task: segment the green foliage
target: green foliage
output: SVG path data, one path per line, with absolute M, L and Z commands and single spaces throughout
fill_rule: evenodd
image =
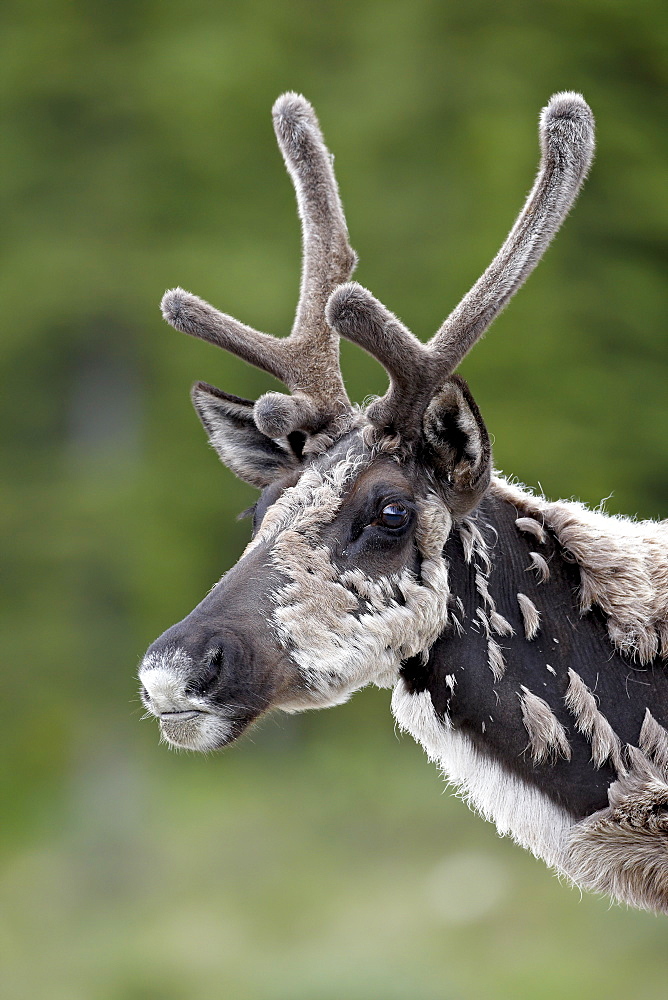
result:
M 186 398 L 189 384 L 199 377 L 251 398 L 271 387 L 268 377 L 164 326 L 156 308 L 164 288 L 180 284 L 263 330 L 288 332 L 299 286 L 299 234 L 292 192 L 273 140 L 268 110 L 280 91 L 301 90 L 314 102 L 335 161 L 359 265 L 358 277 L 426 339 L 488 263 L 512 222 L 536 169 L 536 113 L 555 89 L 582 89 L 598 119 L 598 158 L 579 204 L 535 276 L 463 366 L 496 441 L 496 465 L 553 496 L 574 496 L 643 517 L 666 515 L 668 489 L 665 378 L 665 109 L 668 18 L 659 0 L 636 5 L 613 0 L 507 0 L 370 0 L 323 2 L 124 0 L 6 0 L 0 18 L 3 123 L 2 420 L 5 467 L 3 608 L 5 912 L 1 931 L 15 956 L 4 984 L 7 997 L 152 998 L 451 997 L 658 996 L 665 974 L 659 923 L 577 898 L 439 791 L 438 779 L 416 749 L 394 740 L 385 695 L 365 694 L 337 712 L 269 722 L 233 752 L 211 760 L 169 756 L 140 716 L 133 669 L 148 642 L 192 607 L 241 551 L 249 526 L 234 520 L 254 494 L 218 467 Z M 446 860 L 467 852 L 497 875 L 498 893 L 461 922 L 443 900 L 460 891 Z M 384 375 L 371 359 L 345 344 L 342 363 L 353 399 L 384 390 Z

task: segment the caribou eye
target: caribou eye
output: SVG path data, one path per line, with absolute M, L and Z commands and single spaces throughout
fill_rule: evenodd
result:
M 392 528 L 397 528 L 401 527 L 407 522 L 409 514 L 408 510 L 402 504 L 396 503 L 391 503 L 384 507 L 378 519 L 378 523 L 385 527 Z

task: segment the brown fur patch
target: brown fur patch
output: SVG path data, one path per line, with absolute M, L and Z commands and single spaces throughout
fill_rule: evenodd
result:
M 628 747 L 630 770 L 609 787 L 609 807 L 576 824 L 568 838 L 566 873 L 578 886 L 607 894 L 632 905 L 668 913 L 668 777 L 666 772 L 653 763 L 636 747 Z

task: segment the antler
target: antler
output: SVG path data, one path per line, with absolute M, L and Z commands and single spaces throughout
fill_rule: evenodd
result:
M 369 418 L 379 429 L 391 428 L 410 438 L 415 431 L 430 400 L 536 266 L 572 206 L 592 162 L 594 147 L 594 118 L 582 95 L 567 92 L 554 95 L 540 117 L 541 161 L 535 183 L 518 218 L 494 260 L 446 320 L 427 346 L 423 344 L 391 313 L 365 289 L 355 283 L 342 286 L 334 292 L 327 306 L 327 319 L 338 332 L 364 348 L 383 364 L 391 379 L 387 394 L 372 404 L 367 411 Z
M 296 430 L 319 431 L 351 411 L 339 367 L 339 338 L 325 320 L 325 306 L 333 290 L 352 275 L 356 262 L 356 255 L 349 245 L 347 229 L 332 165 L 332 159 L 325 145 L 314 110 L 303 96 L 287 92 L 277 100 L 273 109 L 274 130 L 295 188 L 303 236 L 303 266 L 299 301 L 290 337 L 280 339 L 260 332 L 219 311 L 200 298 L 179 288 L 167 292 L 162 301 L 163 317 L 177 329 L 218 345 L 283 381 L 293 393 L 291 397 L 273 392 L 265 394 L 255 403 L 254 416 L 259 429 L 271 437 L 283 437 Z

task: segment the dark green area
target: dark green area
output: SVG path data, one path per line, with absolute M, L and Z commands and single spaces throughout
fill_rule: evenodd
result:
M 268 111 L 279 92 L 299 89 L 313 101 L 332 151 L 360 267 L 356 276 L 426 339 L 493 257 L 531 184 L 537 159 L 536 117 L 551 92 L 581 89 L 598 120 L 598 159 L 578 205 L 537 273 L 462 367 L 494 435 L 497 466 L 553 496 L 572 496 L 652 518 L 668 513 L 665 294 L 667 13 L 660 0 L 506 0 L 366 0 L 333 2 L 5 0 L 0 16 L 2 224 L 2 562 L 3 846 L 2 897 L 3 997 L 54 1000 L 319 1000 L 655 997 L 665 992 L 667 923 L 574 894 L 441 790 L 438 776 L 416 747 L 395 739 L 386 693 L 365 692 L 344 708 L 311 716 L 273 718 L 226 755 L 204 759 L 168 754 L 151 723 L 140 724 L 134 669 L 148 642 L 192 607 L 242 550 L 249 526 L 234 519 L 255 495 L 218 466 L 187 399 L 188 385 L 199 377 L 250 398 L 269 388 L 269 378 L 163 325 L 156 307 L 165 288 L 180 284 L 262 330 L 288 332 L 299 286 L 299 233 L 292 191 L 275 146 Z M 343 367 L 353 399 L 384 391 L 385 375 L 365 354 L 344 344 Z

